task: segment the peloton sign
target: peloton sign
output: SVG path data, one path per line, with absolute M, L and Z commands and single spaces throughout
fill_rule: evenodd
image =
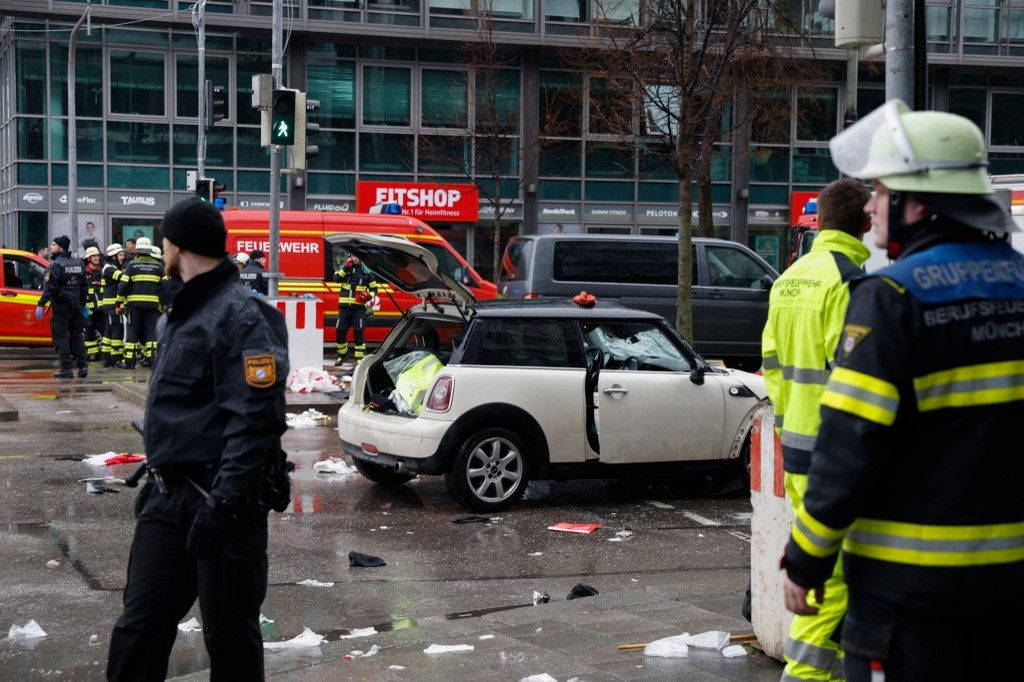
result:
M 403 214 L 426 221 L 445 222 L 476 222 L 478 218 L 478 190 L 475 185 L 463 184 L 409 183 L 380 181 L 361 181 L 356 183 L 357 212 L 367 212 L 373 205 L 387 203 L 398 203 L 402 208 Z

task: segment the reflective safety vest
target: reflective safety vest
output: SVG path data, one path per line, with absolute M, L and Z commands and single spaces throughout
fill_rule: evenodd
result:
M 762 336 L 763 373 L 767 390 L 774 407 L 776 428 L 782 444 L 785 471 L 806 474 L 820 423 L 819 401 L 829 377 L 849 298 L 848 281 L 864 272 L 860 268 L 870 255 L 866 246 L 857 238 L 836 229 L 823 229 L 813 243 L 810 252 L 799 259 L 776 280 L 771 289 L 768 317 Z
M 376 292 L 377 286 L 369 269 L 364 265 L 360 264 L 359 266 L 344 266 L 334 273 L 333 281 L 342 283 L 339 292 L 339 306 L 363 306 L 370 302 Z
M 1024 601 L 1024 498 L 1019 487 L 1024 475 L 1019 433 L 1024 420 L 1024 256 L 1002 241 L 940 244 L 900 259 L 894 266 L 851 283 L 851 298 L 832 373 L 821 400 L 821 422 L 802 508 L 797 513 L 786 552 L 788 575 L 806 587 L 820 585 L 833 569 L 836 553 L 842 548 L 845 574 L 852 593 L 864 592 L 912 612 L 974 613 L 1002 610 Z
M 86 304 L 90 311 L 96 312 L 102 305 L 103 290 L 102 285 L 101 266 L 93 266 L 87 263 L 85 270 L 85 274 L 88 284 Z
M 109 259 L 101 268 L 101 275 L 102 291 L 100 304 L 106 312 L 113 312 L 114 307 L 118 304 L 118 288 L 123 274 L 123 270 L 119 266 L 116 261 Z
M 400 374 L 396 382 L 396 390 L 401 398 L 410 406 L 410 410 L 415 414 L 420 414 L 426 392 L 430 387 L 435 377 L 444 367 L 443 363 L 433 354 L 428 354 Z
M 139 255 L 129 264 L 124 269 L 118 289 L 118 301 L 124 303 L 128 308 L 151 309 L 158 309 L 160 304 L 158 288 L 164 276 L 164 264 L 148 255 Z

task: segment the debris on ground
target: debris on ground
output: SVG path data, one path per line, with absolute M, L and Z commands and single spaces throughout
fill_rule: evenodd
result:
M 451 520 L 452 523 L 457 524 L 462 524 L 481 523 L 488 524 L 492 521 L 491 517 L 472 514 L 463 514 Z
M 386 562 L 382 558 L 375 556 L 352 551 L 350 551 L 348 556 L 350 567 L 376 567 L 385 566 Z
M 592 533 L 603 526 L 599 523 L 580 523 L 560 522 L 548 527 L 548 530 L 563 532 L 586 534 Z
M 707 648 L 721 650 L 729 644 L 730 638 L 729 633 L 721 631 L 708 631 L 700 634 L 690 636 L 687 642 L 688 645 L 700 648 Z
M 264 642 L 264 648 L 269 649 L 293 649 L 317 647 L 325 640 L 324 636 L 316 633 L 307 627 L 305 627 L 302 633 L 289 640 L 277 642 Z
M 9 630 L 8 640 L 21 640 L 42 638 L 48 635 L 35 620 L 30 620 L 23 626 L 12 624 Z
M 344 639 L 365 637 L 377 634 L 375 627 L 368 627 L 370 628 L 354 629 L 349 631 L 349 634 L 340 636 L 339 639 Z
M 336 474 L 345 477 L 355 476 L 357 472 L 354 466 L 349 465 L 344 459 L 332 456 L 325 460 L 315 462 L 312 467 L 313 471 L 317 473 L 328 474 Z
M 528 554 L 527 556 L 534 557 L 538 557 L 543 555 L 543 552 L 537 551 L 538 552 L 533 552 Z
M 60 563 L 60 561 L 59 561 L 55 559 L 51 560 L 49 560 L 46 564 L 47 568 L 55 568 L 59 567 Z
M 468 651 L 475 651 L 475 646 L 465 644 L 447 645 L 432 644 L 423 650 L 424 654 L 432 655 L 437 654 L 450 653 Z
M 556 678 L 547 673 L 541 673 L 522 678 L 519 682 L 558 682 Z
M 512 654 L 508 654 L 502 650 L 500 653 L 500 661 L 507 663 L 520 663 L 525 661 L 525 652 L 520 652 Z
M 491 640 L 495 638 L 495 634 L 485 634 L 478 637 L 479 640 Z
M 581 583 L 577 583 L 566 598 L 567 600 L 571 600 L 584 597 L 594 596 L 599 594 L 598 590 L 592 586 Z
M 609 538 L 607 542 L 620 542 L 632 536 L 633 535 L 632 531 L 624 530 L 615 533 L 615 537 Z
M 178 630 L 185 633 L 192 632 L 198 632 L 202 630 L 201 624 L 196 617 L 193 617 L 189 620 L 178 624 Z
M 259 623 L 261 626 L 267 624 L 274 624 L 276 620 L 270 619 L 261 613 L 259 617 Z
M 664 503 L 658 500 L 648 499 L 643 500 L 643 502 L 651 506 L 659 509 L 663 509 L 667 510 L 676 508 L 674 506 Z
M 313 408 L 310 408 L 299 414 L 289 413 L 286 414 L 286 420 L 288 428 L 299 429 L 313 428 L 330 423 L 330 417 Z
M 105 452 L 106 453 L 85 456 L 79 461 L 91 466 L 110 466 L 120 464 L 141 462 L 147 459 L 143 455 L 129 452 L 123 453 L 118 453 L 111 451 Z M 73 455 L 71 457 L 77 457 Z
M 380 645 L 374 644 L 365 652 L 360 656 L 364 658 L 371 657 L 377 654 L 381 650 Z
M 290 372 L 286 383 L 289 389 L 295 393 L 306 394 L 314 392 L 325 392 L 338 391 L 341 387 L 337 378 L 321 368 L 313 367 L 296 368 Z
M 547 593 L 543 593 L 538 591 L 533 591 L 533 605 L 537 605 L 550 602 L 550 597 Z
M 688 656 L 688 647 L 689 633 L 683 633 L 683 634 L 660 639 L 646 644 L 643 650 L 645 655 L 653 657 L 682 658 Z
M 112 488 L 107 485 L 107 480 L 103 478 L 97 478 L 95 479 L 84 479 L 86 486 L 86 492 L 92 494 L 119 493 L 119 490 Z
M 307 579 L 297 582 L 298 586 L 299 585 L 314 587 L 320 587 L 329 588 L 334 586 L 335 582 L 330 582 L 320 581 L 313 579 Z
M 727 658 L 740 657 L 748 655 L 744 646 L 739 644 L 735 644 L 726 647 L 721 650 L 722 655 Z
M 387 668 L 390 670 L 398 671 L 405 670 L 405 667 L 400 665 L 392 665 Z
M 89 642 L 90 646 L 96 645 L 100 644 L 99 636 L 96 634 L 91 634 L 90 637 Z

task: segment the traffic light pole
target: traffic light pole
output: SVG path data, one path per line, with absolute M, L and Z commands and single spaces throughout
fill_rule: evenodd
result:
M 198 177 L 205 177 L 206 145 L 206 108 L 211 105 L 206 100 L 205 47 L 205 8 L 206 0 L 199 0 L 192 8 L 192 22 L 197 32 L 198 71 L 197 76 L 197 98 L 198 102 L 197 115 L 197 165 Z
M 270 145 L 270 208 L 268 281 L 268 296 L 273 297 L 278 295 L 279 263 L 280 216 L 281 147 L 277 145 Z M 272 11 L 272 57 L 271 70 L 274 89 L 283 88 L 282 76 L 283 70 L 282 20 L 283 6 L 282 0 L 274 0 Z

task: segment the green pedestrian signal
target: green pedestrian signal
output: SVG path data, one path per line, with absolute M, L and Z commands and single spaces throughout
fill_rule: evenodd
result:
M 290 89 L 281 89 L 273 91 L 271 130 L 271 144 L 278 145 L 293 145 L 295 140 L 296 98 L 297 91 Z

